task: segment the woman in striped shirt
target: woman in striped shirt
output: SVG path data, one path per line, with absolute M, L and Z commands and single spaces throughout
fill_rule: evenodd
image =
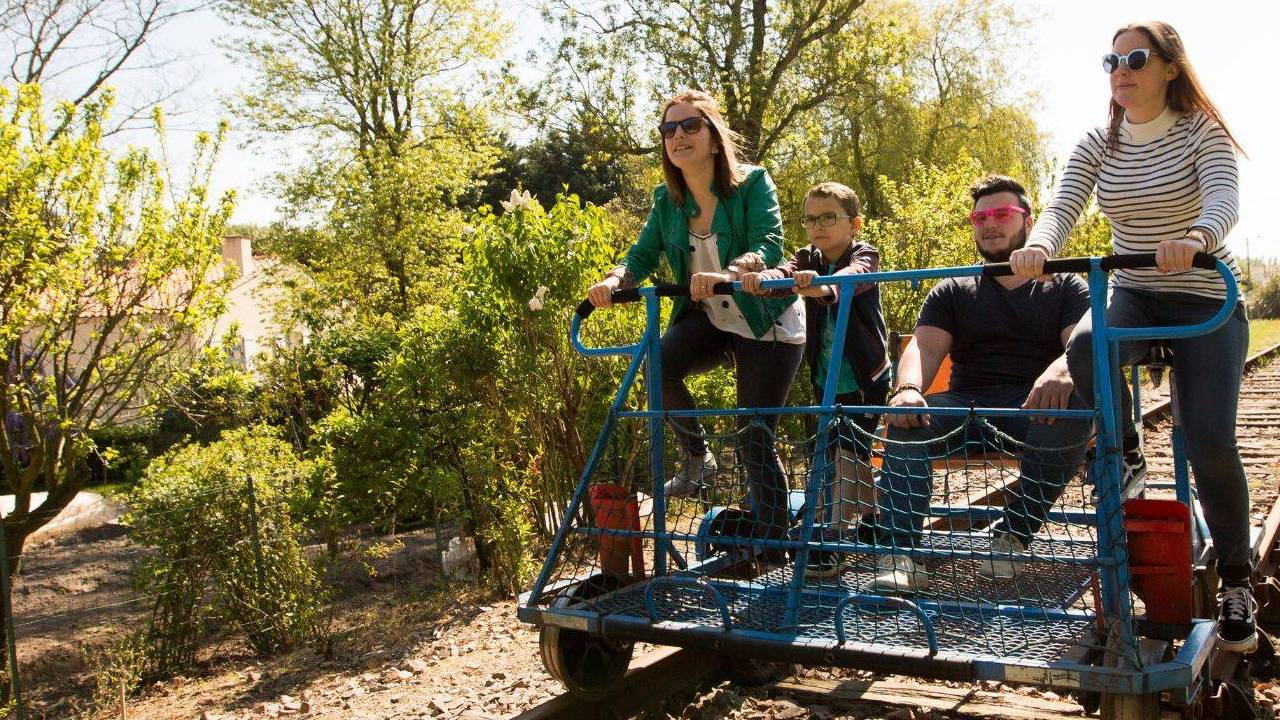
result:
M 1218 273 L 1191 267 L 1194 254 L 1203 250 L 1222 260 L 1240 280 L 1240 270 L 1225 241 L 1238 212 L 1236 142 L 1197 79 L 1177 31 L 1163 22 L 1149 22 L 1124 26 L 1114 34 L 1112 52 L 1103 57 L 1112 93 L 1109 126 L 1088 132 L 1073 151 L 1059 186 L 1024 247 L 1012 254 L 1010 262 L 1017 275 L 1039 277 L 1045 260 L 1059 252 L 1095 188 L 1099 207 L 1111 221 L 1113 251 L 1118 254 L 1155 252 L 1157 268 L 1115 271 L 1106 317 L 1112 327 L 1162 326 L 1202 322 L 1217 312 L 1226 290 Z M 1177 389 L 1198 493 L 1217 553 L 1217 570 L 1221 579 L 1219 637 L 1223 648 L 1246 653 L 1256 647 L 1255 605 L 1249 585 L 1252 568 L 1248 488 L 1235 437 L 1238 398 L 1248 340 L 1248 322 L 1242 301 L 1225 325 L 1208 335 L 1171 342 L 1181 382 Z M 1068 345 L 1068 360 L 1077 392 L 1089 402 L 1093 394 L 1091 322 L 1087 314 L 1078 325 Z M 1130 482 L 1145 471 L 1130 410 L 1124 409 L 1126 496 L 1131 494 Z M 1136 363 L 1147 353 L 1147 343 L 1133 342 L 1120 345 L 1120 365 Z M 1112 382 L 1123 401 L 1129 401 L 1117 374 Z

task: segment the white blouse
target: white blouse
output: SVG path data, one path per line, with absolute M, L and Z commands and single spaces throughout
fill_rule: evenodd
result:
M 748 339 L 766 341 L 770 340 L 794 344 L 803 344 L 805 340 L 805 311 L 803 302 L 793 302 L 775 321 L 770 331 L 757 339 L 732 297 L 725 295 L 715 295 L 700 302 L 712 323 L 717 329 L 735 334 Z M 719 273 L 724 272 L 720 262 L 716 233 L 703 237 L 690 231 L 688 238 L 692 259 L 692 273 Z

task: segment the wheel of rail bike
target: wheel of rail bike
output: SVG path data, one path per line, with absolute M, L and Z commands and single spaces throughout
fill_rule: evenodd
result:
M 1080 691 L 1077 695 L 1077 702 L 1081 705 L 1084 715 L 1092 715 L 1098 712 L 1101 706 L 1101 694 L 1094 691 Z
M 595 701 L 606 697 L 617 685 L 626 673 L 633 654 L 633 643 L 618 641 L 592 635 L 586 632 L 543 624 L 540 630 L 539 642 L 541 657 L 548 672 L 563 684 L 569 693 L 580 700 Z M 620 578 L 597 574 L 559 595 L 551 604 L 550 608 L 565 608 L 616 589 L 624 584 Z
M 1157 720 L 1161 717 L 1160 698 L 1159 693 L 1140 695 L 1101 694 L 1100 715 L 1103 720 Z
M 1097 693 L 1099 714 L 1102 720 L 1159 720 L 1162 713 L 1160 692 L 1140 695 Z M 1113 634 L 1108 637 L 1107 648 L 1104 654 L 1104 664 L 1119 663 L 1116 658 L 1122 655 L 1118 648 L 1118 635 Z M 1163 647 L 1158 655 L 1147 657 L 1147 662 L 1168 662 L 1174 659 L 1173 647 L 1167 643 L 1161 643 Z

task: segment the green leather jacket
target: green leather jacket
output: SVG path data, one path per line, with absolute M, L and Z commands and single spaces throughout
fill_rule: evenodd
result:
M 727 269 L 732 263 L 748 270 L 761 270 L 778 265 L 783 255 L 783 233 L 776 186 L 764 168 L 746 165 L 746 178 L 728 197 L 719 197 L 710 230 L 716 234 L 721 266 Z M 656 269 L 661 256 L 665 255 L 676 283 L 687 284 L 691 275 L 691 250 L 688 237 L 688 219 L 697 215 L 700 211 L 690 193 L 683 207 L 675 205 L 664 183 L 655 189 L 653 206 L 638 239 L 627 252 L 620 267 L 624 285 L 641 282 Z M 738 291 L 732 297 L 756 337 L 762 337 L 781 314 L 797 298 L 765 299 Z M 689 306 L 689 298 L 681 297 L 675 300 L 671 317 L 674 322 Z

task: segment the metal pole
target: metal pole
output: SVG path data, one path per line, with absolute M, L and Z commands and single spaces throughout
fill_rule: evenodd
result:
M 667 575 L 667 555 L 671 540 L 666 534 L 665 451 L 664 418 L 656 415 L 649 419 L 649 464 L 653 484 L 652 488 L 653 510 L 652 518 L 655 535 L 654 552 L 654 577 L 661 577 Z M 647 362 L 646 388 L 648 410 L 661 411 L 665 409 L 662 393 L 661 369 L 660 300 L 657 296 L 646 296 L 646 317 L 645 354 Z M 700 467 L 703 458 L 694 458 L 690 462 Z

